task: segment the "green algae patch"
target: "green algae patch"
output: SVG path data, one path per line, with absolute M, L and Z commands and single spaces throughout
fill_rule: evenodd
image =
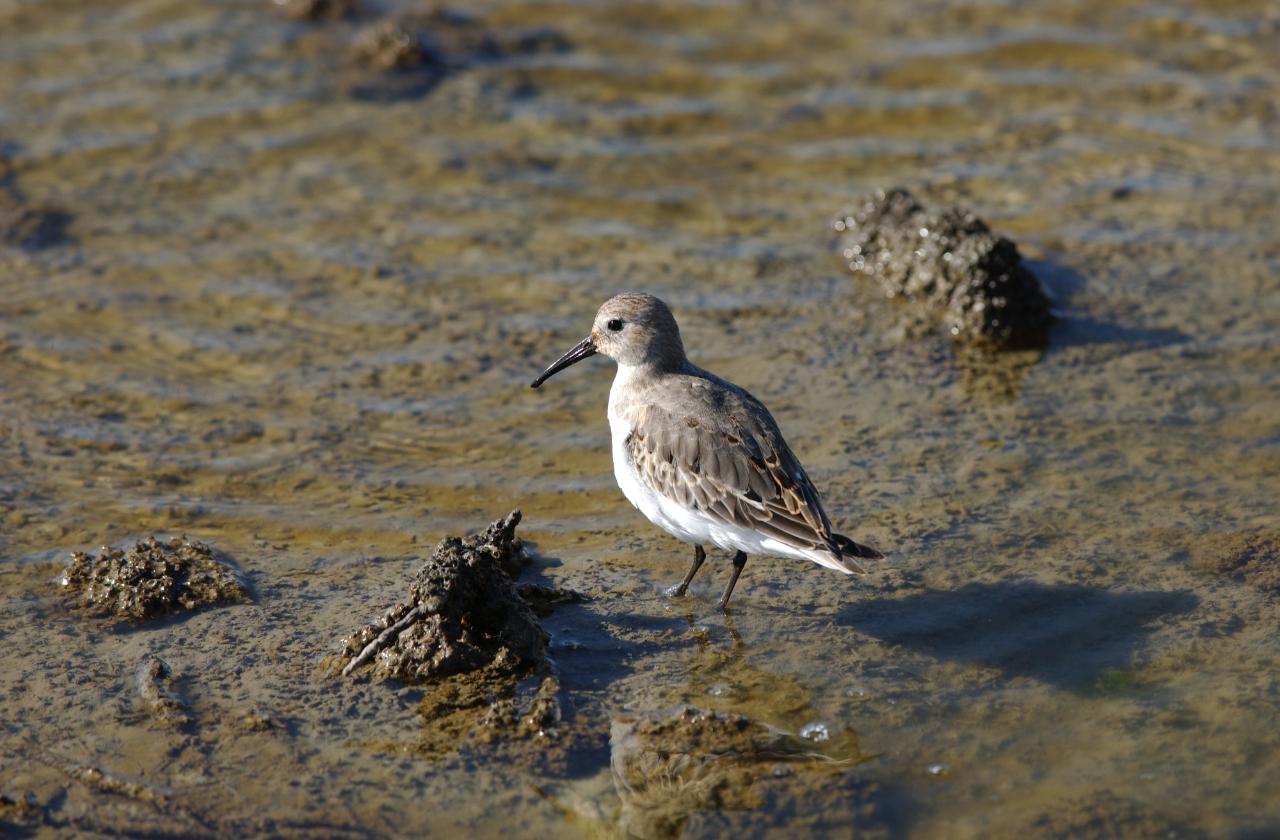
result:
M 1134 800 L 1119 796 L 1107 791 L 1099 791 L 1091 794 L 1059 802 L 1032 819 L 1025 832 L 1025 836 L 1055 837 L 1203 837 L 1202 833 Z
M 194 610 L 202 607 L 245 600 L 249 597 L 247 589 L 236 570 L 220 560 L 212 549 L 204 543 L 176 537 L 163 542 L 151 537 L 128 548 L 104 547 L 98 555 L 74 552 L 59 581 L 70 602 L 94 613 L 139 622 L 169 614 Z

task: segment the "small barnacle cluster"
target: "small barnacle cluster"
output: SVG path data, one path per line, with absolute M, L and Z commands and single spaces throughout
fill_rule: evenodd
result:
M 218 558 L 210 547 L 203 543 L 176 537 L 163 542 L 151 537 L 128 548 L 104 547 L 98 555 L 74 552 L 59 580 L 64 591 L 74 603 L 91 611 L 137 622 L 174 612 L 197 609 L 202 606 L 243 600 L 249 595 L 237 571 Z

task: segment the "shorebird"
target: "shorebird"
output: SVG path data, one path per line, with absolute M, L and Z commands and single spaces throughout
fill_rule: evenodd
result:
M 719 604 L 725 610 L 749 554 L 807 560 L 846 574 L 866 572 L 857 560 L 882 558 L 882 553 L 834 532 L 815 487 L 785 441 L 768 409 L 747 391 L 696 366 L 687 359 L 675 318 L 665 303 L 648 293 L 622 293 L 606 301 L 597 312 L 590 334 L 543 371 L 530 385 L 535 389 L 556 373 L 599 352 L 615 360 L 618 368 L 607 402 L 615 477 L 626 498 L 654 524 L 695 548 L 693 563 L 683 581 L 668 592 L 682 597 L 705 560 L 708 542 L 733 553 L 733 572 Z

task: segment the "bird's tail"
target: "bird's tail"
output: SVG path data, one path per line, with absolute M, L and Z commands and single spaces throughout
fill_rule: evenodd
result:
M 838 549 L 837 558 L 850 572 L 866 573 L 866 569 L 858 562 L 859 559 L 870 560 L 882 559 L 884 555 L 876 549 L 858 543 L 843 535 L 833 533 L 832 540 L 834 547 Z

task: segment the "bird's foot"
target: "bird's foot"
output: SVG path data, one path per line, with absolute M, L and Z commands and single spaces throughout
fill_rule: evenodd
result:
M 679 584 L 670 587 L 665 590 L 665 594 L 670 597 L 683 597 L 687 591 L 687 584 Z

